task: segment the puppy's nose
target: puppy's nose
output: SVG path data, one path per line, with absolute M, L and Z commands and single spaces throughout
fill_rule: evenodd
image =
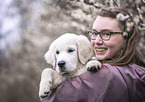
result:
M 59 61 L 58 64 L 59 67 L 64 67 L 65 63 L 66 65 L 65 61 Z

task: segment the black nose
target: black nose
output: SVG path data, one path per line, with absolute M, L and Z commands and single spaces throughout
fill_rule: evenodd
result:
M 58 64 L 59 67 L 64 67 L 66 63 L 64 62 L 66 61 L 59 61 Z

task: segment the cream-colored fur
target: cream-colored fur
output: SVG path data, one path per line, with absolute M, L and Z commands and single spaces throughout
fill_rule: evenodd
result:
M 41 77 L 40 85 L 39 90 L 39 95 L 40 97 L 47 96 L 48 92 L 52 89 L 55 88 L 68 78 L 78 76 L 86 72 L 88 66 L 86 66 L 86 65 L 88 61 L 93 55 L 93 51 L 91 45 L 91 44 L 87 38 L 88 37 L 86 37 L 82 35 L 77 35 L 68 33 L 61 36 L 54 41 L 51 44 L 49 49 L 45 55 L 45 58 L 47 62 L 48 63 L 54 66 L 52 67 L 54 68 L 47 68 L 43 70 Z M 96 66 L 96 64 L 100 65 L 101 64 L 97 61 L 98 62 L 94 64 L 94 60 L 93 63 L 89 63 L 89 66 Z

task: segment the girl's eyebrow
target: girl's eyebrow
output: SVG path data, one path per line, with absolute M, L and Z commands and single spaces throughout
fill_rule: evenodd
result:
M 94 31 L 99 32 L 97 30 L 93 29 L 91 30 Z

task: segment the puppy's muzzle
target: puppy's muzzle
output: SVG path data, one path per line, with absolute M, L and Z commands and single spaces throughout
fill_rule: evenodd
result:
M 60 61 L 59 60 L 58 65 L 60 69 L 60 71 L 64 71 L 65 67 L 65 63 L 66 65 L 65 61 Z

